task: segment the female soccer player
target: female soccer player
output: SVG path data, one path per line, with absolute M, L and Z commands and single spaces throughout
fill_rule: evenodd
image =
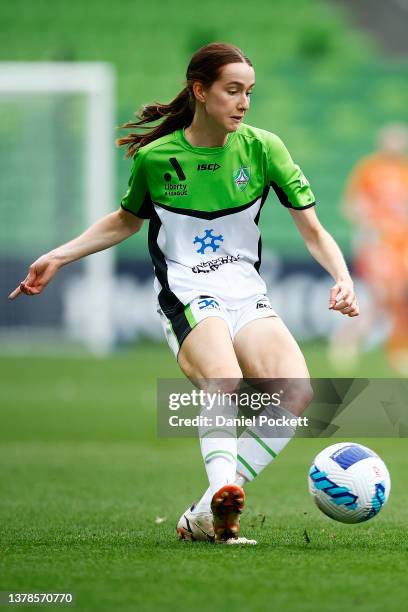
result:
M 145 219 L 149 220 L 149 248 L 154 267 L 158 309 L 167 340 L 184 374 L 195 384 L 209 391 L 233 392 L 242 379 L 295 379 L 309 381 L 308 369 L 299 347 L 279 316 L 273 311 L 266 295 L 266 286 L 259 273 L 261 258 L 261 239 L 257 222 L 271 186 L 283 205 L 288 209 L 311 254 L 331 275 L 336 282 L 330 292 L 329 307 L 351 317 L 359 313 L 352 280 L 337 244 L 319 222 L 314 209 L 315 199 L 308 182 L 280 139 L 273 133 L 244 124 L 255 80 L 253 65 L 240 49 L 228 44 L 212 43 L 194 53 L 187 70 L 186 86 L 170 104 L 153 104 L 142 107 L 138 121 L 122 126 L 135 129 L 157 120 L 162 122 L 142 133 L 132 133 L 118 141 L 134 159 L 128 190 L 122 199 L 120 209 L 104 217 L 75 239 L 42 256 L 30 266 L 27 277 L 8 297 L 39 294 L 63 265 L 119 243 L 140 230 Z M 200 443 L 210 487 L 200 500 L 182 515 L 177 528 L 180 537 L 186 539 L 214 539 L 218 541 L 239 541 L 239 518 L 244 502 L 243 485 L 261 472 L 284 447 L 294 434 L 292 427 L 266 434 L 255 427 L 244 432 L 238 440 L 232 429 L 204 428 L 200 428 Z M 312 397 L 308 383 L 297 387 L 289 405 L 266 407 L 267 414 L 284 417 L 301 414 Z

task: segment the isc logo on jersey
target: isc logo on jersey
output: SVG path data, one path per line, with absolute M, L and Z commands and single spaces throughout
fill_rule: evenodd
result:
M 197 165 L 197 171 L 204 171 L 206 170 L 211 171 L 215 171 L 221 167 L 218 163 L 213 163 L 207 164 L 203 163 Z

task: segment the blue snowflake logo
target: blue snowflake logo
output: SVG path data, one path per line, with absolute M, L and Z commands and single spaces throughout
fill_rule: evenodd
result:
M 218 241 L 223 242 L 224 240 L 222 235 L 216 236 L 212 235 L 213 229 L 205 229 L 205 235 L 201 238 L 198 236 L 195 237 L 193 244 L 197 244 L 198 243 L 202 245 L 197 249 L 197 253 L 204 254 L 206 248 L 211 248 L 213 253 L 221 246 L 215 242 Z

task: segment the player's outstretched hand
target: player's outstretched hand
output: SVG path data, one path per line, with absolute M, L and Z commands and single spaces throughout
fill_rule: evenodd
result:
M 60 267 L 56 260 L 47 254 L 37 259 L 34 263 L 30 265 L 27 276 L 19 285 L 15 290 L 11 292 L 8 297 L 11 301 L 23 293 L 31 296 L 40 294 L 42 291 L 58 271 Z
M 359 307 L 356 295 L 355 295 L 353 283 L 351 279 L 345 279 L 337 282 L 330 291 L 329 305 L 329 309 L 336 310 L 350 317 L 359 316 Z

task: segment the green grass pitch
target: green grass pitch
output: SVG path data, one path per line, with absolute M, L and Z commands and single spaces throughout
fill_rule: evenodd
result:
M 0 591 L 75 592 L 77 610 L 90 611 L 143 610 L 213 610 L 232 606 L 235 610 L 368 610 L 404 610 L 407 601 L 406 570 L 408 561 L 406 464 L 407 442 L 402 439 L 359 440 L 374 448 L 385 460 L 391 473 L 392 489 L 390 500 L 380 516 L 364 525 L 344 526 L 328 519 L 315 508 L 307 492 L 306 475 L 311 460 L 320 449 L 336 440 L 294 440 L 270 468 L 247 488 L 247 508 L 242 520 L 242 534 L 258 539 L 258 547 L 226 547 L 202 543 L 190 544 L 176 541 L 174 527 L 179 515 L 202 491 L 207 483 L 196 439 L 157 439 L 155 431 L 155 394 L 157 377 L 179 377 L 178 369 L 167 347 L 144 345 L 134 351 L 106 359 L 37 357 L 1 359 L 0 498 Z M 321 346 L 312 344 L 304 349 L 313 376 L 330 376 Z M 357 376 L 388 375 L 380 354 L 368 354 Z M 167 519 L 156 525 L 156 517 Z

